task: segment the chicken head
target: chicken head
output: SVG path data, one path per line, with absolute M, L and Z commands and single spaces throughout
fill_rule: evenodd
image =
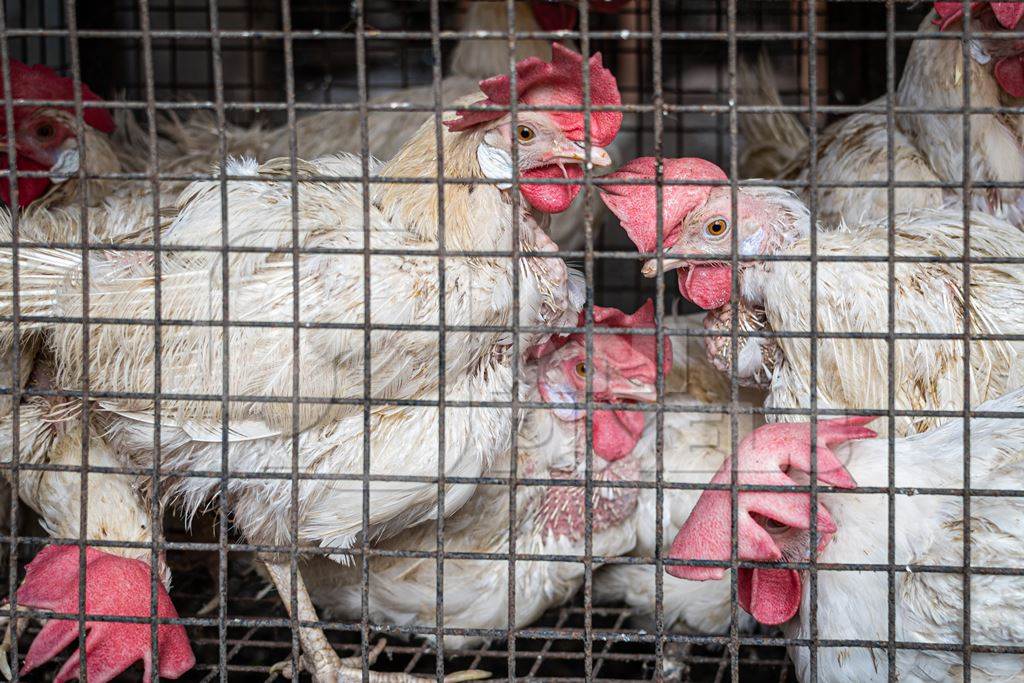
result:
M 710 311 L 729 302 L 732 294 L 732 269 L 730 265 L 734 229 L 740 257 L 747 257 L 773 253 L 795 233 L 806 229 L 807 210 L 792 193 L 773 188 L 751 187 L 737 189 L 736 225 L 733 221 L 732 188 L 720 184 L 728 178 L 718 166 L 701 159 L 664 159 L 664 180 L 674 183 L 662 187 L 662 226 L 664 237 L 664 270 L 680 269 L 679 289 L 683 297 Z M 606 178 L 646 182 L 646 184 L 605 185 L 602 196 L 640 251 L 648 253 L 657 251 L 657 215 L 655 158 L 645 157 L 631 161 Z M 653 277 L 657 274 L 657 260 L 651 259 L 643 267 L 644 276 Z
M 994 58 L 993 73 L 1000 87 L 1013 97 L 1024 97 L 1024 41 L 1010 38 L 987 37 L 972 42 L 972 53 L 976 61 L 987 63 Z M 970 9 L 976 30 L 991 33 L 1003 31 L 1017 31 L 1024 16 L 1024 2 L 970 2 Z M 959 31 L 964 14 L 964 2 L 935 2 L 934 7 L 937 17 L 933 22 L 943 30 L 954 28 Z
M 588 372 L 592 374 L 592 389 L 594 402 L 632 404 L 638 402 L 654 402 L 657 398 L 656 386 L 657 372 L 653 301 L 649 300 L 634 314 L 626 314 L 614 308 L 594 307 L 593 355 L 588 360 L 585 334 L 579 333 L 553 339 L 533 352 L 539 367 L 538 390 L 544 401 L 559 403 L 583 403 L 586 399 L 586 384 Z M 643 411 L 610 409 L 593 411 L 593 438 L 594 454 L 611 463 L 630 454 L 642 435 L 645 418 Z M 561 421 L 583 423 L 585 416 L 585 409 L 571 408 L 555 408 L 556 415 Z M 652 335 L 627 334 L 601 332 L 599 328 L 649 328 Z M 665 338 L 663 359 L 665 372 L 671 367 L 671 346 Z
M 614 404 L 632 404 L 657 400 L 657 350 L 653 329 L 655 323 L 653 302 L 649 300 L 637 311 L 630 315 L 613 308 L 594 307 L 593 353 L 588 359 L 585 334 L 579 333 L 554 339 L 535 350 L 535 362 L 538 366 L 537 389 L 543 401 L 555 403 L 583 403 L 586 398 L 586 381 L 590 373 L 594 402 Z M 625 409 L 595 409 L 592 424 L 594 458 L 587 473 L 585 409 L 570 407 L 553 409 L 556 427 L 542 442 L 528 445 L 535 465 L 541 448 L 547 448 L 547 471 L 539 476 L 578 481 L 590 476 L 595 485 L 591 504 L 593 530 L 597 532 L 618 526 L 635 511 L 638 498 L 635 488 L 601 486 L 599 482 L 636 480 L 639 476 L 640 458 L 636 448 L 644 430 L 645 416 L 643 412 Z M 584 537 L 586 513 L 586 487 L 576 484 L 546 486 L 538 516 L 545 529 L 556 537 L 579 541 Z M 671 367 L 671 346 L 666 338 L 663 357 L 665 372 Z M 614 332 L 616 328 L 639 330 L 646 329 L 653 334 L 629 334 Z
M 739 561 L 800 563 L 809 555 L 809 532 L 812 514 L 810 493 L 780 490 L 759 491 L 742 490 L 737 492 L 737 551 Z M 745 438 L 737 450 L 737 485 L 791 487 L 807 485 L 812 459 L 810 423 L 781 423 L 760 427 Z M 674 560 L 729 562 L 731 557 L 731 492 L 727 489 L 712 489 L 704 491 L 671 546 L 669 557 Z M 802 576 L 799 570 L 788 568 L 740 568 L 737 575 L 739 604 L 762 624 L 772 625 L 784 623 L 798 612 L 802 597 Z M 850 417 L 817 421 L 816 444 L 817 482 L 841 488 L 854 488 L 855 482 L 830 448 L 850 440 L 872 438 L 877 434 L 864 426 L 873 417 Z M 695 580 L 714 580 L 724 577 L 725 567 L 702 565 L 670 565 L 668 573 L 679 578 Z M 826 507 L 819 501 L 816 512 L 820 551 L 826 546 L 837 529 Z M 726 459 L 712 480 L 711 484 L 728 485 L 732 479 L 731 459 Z
M 5 115 L 0 115 L 0 133 L 4 145 L 14 144 L 17 171 L 71 174 L 77 171 L 79 166 L 79 141 L 75 133 L 73 81 L 42 65 L 29 66 L 16 60 L 10 60 L 10 93 L 4 93 L 14 100 L 68 101 L 68 105 L 15 105 L 13 112 L 14 130 L 9 132 Z M 18 205 L 24 208 L 46 193 L 51 186 L 62 180 L 45 177 L 18 177 Z M 103 133 L 112 133 L 115 128 L 114 120 L 108 109 L 86 108 L 82 111 L 84 124 Z M 0 178 L 0 198 L 10 206 L 11 190 L 9 178 Z M 82 102 L 102 101 L 86 84 L 81 83 Z M 0 153 L 0 169 L 9 170 L 8 154 L 5 146 Z
M 567 210 L 581 189 L 579 184 L 559 182 L 583 177 L 582 165 L 607 166 L 611 164 L 610 156 L 604 148 L 613 141 L 621 125 L 622 111 L 591 111 L 589 118 L 589 151 L 586 142 L 586 122 L 582 111 L 566 111 L 518 110 L 514 123 L 508 110 L 462 110 L 444 124 L 453 132 L 481 128 L 484 136 L 476 151 L 481 170 L 486 177 L 506 181 L 498 186 L 506 190 L 514 173 L 512 158 L 513 145 L 517 150 L 521 193 L 531 207 L 546 213 L 558 213 Z M 603 65 L 600 54 L 594 54 L 585 66 L 582 56 L 568 48 L 554 43 L 551 63 L 533 57 L 522 60 L 516 65 L 516 100 L 518 105 L 534 107 L 584 107 L 583 69 L 588 68 L 590 103 L 593 107 L 620 106 L 621 99 L 615 78 Z M 511 102 L 511 78 L 502 74 L 480 82 L 480 87 L 486 98 L 471 105 L 508 108 Z

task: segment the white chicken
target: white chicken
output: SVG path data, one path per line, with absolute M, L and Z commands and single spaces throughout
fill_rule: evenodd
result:
M 369 106 L 394 109 L 370 110 L 365 118 L 369 153 L 377 159 L 390 160 L 426 122 L 434 120 L 435 96 L 432 84 L 384 93 L 369 100 Z M 448 109 L 455 103 L 478 92 L 480 80 L 496 74 L 506 74 L 509 67 L 509 48 L 506 40 L 466 38 L 458 41 L 452 56 L 450 73 L 441 82 L 441 106 Z M 359 110 L 329 109 L 297 117 L 295 126 L 296 154 L 299 158 L 310 159 L 341 152 L 360 154 L 363 148 L 361 118 Z M 219 162 L 221 132 L 214 117 L 204 109 L 183 122 L 172 117 L 162 128 L 163 133 L 178 144 L 177 157 L 191 160 L 188 165 L 199 166 Z M 227 154 L 237 156 L 252 156 L 260 160 L 290 156 L 291 132 L 287 127 L 257 128 L 228 127 L 224 132 Z M 577 8 L 566 3 L 544 0 L 515 0 L 515 31 L 521 32 L 573 30 L 577 20 Z M 508 5 L 503 1 L 472 0 L 460 18 L 459 31 L 508 32 Z M 549 234 L 563 249 L 582 249 L 585 238 L 586 196 L 581 196 L 565 211 L 552 217 Z M 534 57 L 547 61 L 551 60 L 551 42 L 544 40 L 516 39 L 517 60 Z M 609 142 L 606 147 L 614 165 L 631 157 L 632 136 L 623 135 Z M 615 12 L 630 0 L 590 0 L 590 11 Z M 602 206 L 595 193 L 590 204 L 594 233 L 600 228 Z
M 894 213 L 963 203 L 963 129 L 966 117 L 970 123 L 969 165 L 972 182 L 977 185 L 971 197 L 971 208 L 1001 216 L 1019 227 L 1024 226 L 1024 194 L 1019 184 L 1024 180 L 1024 118 L 1018 113 L 938 113 L 933 110 L 963 108 L 964 60 L 961 41 L 924 38 L 914 40 L 893 101 L 896 128 L 892 131 L 894 181 L 930 185 L 944 183 L 952 187 L 899 187 L 894 190 Z M 882 183 L 881 187 L 821 187 L 818 191 L 819 220 L 825 225 L 876 223 L 888 217 L 888 133 L 886 113 L 857 113 L 828 127 L 818 139 L 816 181 L 821 184 Z M 970 105 L 972 109 L 1019 107 L 1024 92 L 1024 40 L 999 37 L 999 32 L 1019 30 L 1024 10 L 1019 2 L 972 2 L 971 31 L 996 35 L 970 40 Z M 768 177 L 809 181 L 809 151 L 806 133 L 791 113 L 741 116 L 746 148 L 739 167 L 743 177 Z M 925 18 L 919 32 L 962 31 L 962 2 L 935 2 L 935 12 Z M 763 68 L 756 84 L 748 76 L 744 90 L 757 92 L 758 104 L 780 105 L 771 77 L 765 78 Z M 883 111 L 888 106 L 884 96 L 866 106 Z M 992 182 L 1017 183 L 1017 187 L 984 187 Z
M 665 410 L 663 421 L 663 481 L 667 484 L 705 484 L 731 452 L 731 415 L 727 412 L 706 412 L 713 405 L 728 411 L 731 396 L 728 379 L 708 363 L 700 335 L 672 335 L 673 370 L 666 378 Z M 644 488 L 640 493 L 636 515 L 637 541 L 632 555 L 646 559 L 650 564 L 616 564 L 605 567 L 595 575 L 595 598 L 605 603 L 627 604 L 642 621 L 644 626 L 652 629 L 657 608 L 654 558 L 657 541 L 656 489 Z M 730 621 L 730 584 L 727 577 L 713 583 L 700 584 L 668 576 L 663 578 L 662 611 L 665 629 L 706 634 L 721 633 L 728 628 Z M 665 488 L 663 492 L 662 543 L 666 551 L 701 494 L 699 489 Z M 643 481 L 654 481 L 656 427 L 651 416 L 637 449 L 643 461 Z M 701 330 L 700 320 L 689 315 L 665 318 L 666 331 Z M 739 404 L 741 410 L 761 404 L 764 395 L 754 389 L 742 389 Z M 738 412 L 736 416 L 738 434 L 750 433 L 757 421 L 751 412 Z
M 747 383 L 768 387 L 767 407 L 783 410 L 778 419 L 794 419 L 785 410 L 809 408 L 812 389 L 810 339 L 812 307 L 815 312 L 818 341 L 816 389 L 820 409 L 885 410 L 892 390 L 896 410 L 934 411 L 938 413 L 896 417 L 897 434 L 920 432 L 946 419 L 942 411 L 963 411 L 964 333 L 970 315 L 970 395 L 975 402 L 991 399 L 1024 385 L 1024 367 L 1020 360 L 1024 346 L 1009 336 L 1024 333 L 1024 268 L 1012 261 L 1024 252 L 1024 238 L 1017 228 L 993 216 L 971 213 L 970 257 L 986 260 L 971 264 L 969 297 L 964 299 L 962 259 L 964 232 L 962 211 L 923 210 L 901 216 L 893 230 L 897 263 L 894 269 L 894 363 L 890 373 L 887 344 L 889 267 L 886 261 L 890 233 L 885 222 L 818 234 L 817 301 L 810 301 L 811 270 L 808 208 L 793 194 L 776 188 L 744 187 L 738 189 L 737 224 L 733 227 L 730 188 L 675 184 L 664 188 L 665 270 L 679 269 L 680 294 L 710 312 L 706 321 L 711 362 L 728 374 L 731 364 L 732 239 L 739 248 L 738 284 L 740 347 L 736 364 L 739 377 Z M 641 252 L 655 251 L 656 204 L 654 186 L 610 185 L 603 196 Z M 720 183 L 725 174 L 711 163 L 697 159 L 666 160 L 665 179 Z M 609 178 L 633 180 L 654 178 L 653 158 L 632 161 Z M 790 257 L 794 260 L 755 260 L 764 255 Z M 643 269 L 648 276 L 657 273 L 653 259 Z M 764 330 L 785 335 L 777 337 L 757 336 Z
M 116 226 L 148 235 L 152 220 L 152 203 L 146 200 L 149 184 L 113 179 L 111 175 L 139 168 L 126 118 L 117 122 L 109 109 L 89 106 L 102 101 L 85 83 L 81 83 L 82 133 L 79 137 L 74 108 L 74 83 L 45 65 L 29 65 L 9 59 L 11 100 L 42 100 L 54 104 L 18 105 L 13 108 L 13 130 L 8 131 L 6 116 L 0 116 L 0 131 L 5 143 L 0 156 L 0 169 L 9 169 L 8 145 L 13 146 L 18 178 L 12 187 L 9 177 L 0 178 L 0 197 L 7 206 L 0 210 L 1 218 L 10 224 L 12 201 L 19 208 L 18 235 L 21 242 L 80 242 L 82 209 L 87 210 L 89 238 L 104 243 L 116 238 L 106 217 L 113 203 L 120 219 L 127 209 L 133 211 L 134 219 Z M 13 389 L 26 387 L 40 343 L 38 334 L 19 335 L 17 351 L 14 338 L 8 333 L 0 344 L 0 382 L 10 395 L 0 402 L 0 421 L 11 422 L 14 400 L 21 400 Z M 35 414 L 34 406 L 23 407 L 21 438 L 34 442 L 33 456 L 44 457 L 44 451 L 34 436 L 37 426 L 27 417 Z M 40 477 L 58 482 L 57 487 L 68 483 L 67 476 L 22 472 L 22 493 L 43 491 L 47 487 L 24 484 Z M 6 534 L 9 528 L 10 489 L 5 480 L 0 486 L 0 526 Z M 78 521 L 77 494 L 54 501 L 62 510 L 75 510 L 72 520 Z M 125 519 L 145 519 L 145 507 L 139 505 L 124 514 Z M 48 456 L 59 462 L 74 448 L 61 446 L 62 452 Z M 103 460 L 102 446 L 95 447 L 96 460 Z M 134 529 L 127 537 L 112 540 L 137 540 Z M 4 460 L 9 462 L 11 450 L 5 448 Z M 35 508 L 40 501 L 29 498 L 28 503 Z M 6 658 L 0 658 L 0 666 L 7 666 Z M 58 529 L 65 521 L 59 520 L 53 528 Z M 11 479 L 10 471 L 4 471 L 5 479 Z M 4 436 L 13 437 L 9 429 Z M 6 557 L 6 546 L 0 550 Z
M 530 624 L 547 609 L 571 599 L 584 580 L 584 564 L 578 561 L 516 560 L 515 624 L 508 624 L 508 553 L 579 558 L 585 553 L 585 487 L 520 483 L 516 488 L 515 545 L 510 545 L 509 485 L 479 485 L 469 502 L 444 522 L 444 552 L 493 554 L 493 559 L 446 559 L 444 567 L 444 623 L 446 628 L 494 630 Z M 587 360 L 585 335 L 577 334 L 543 345 L 523 370 L 524 402 L 584 403 L 586 396 L 586 375 L 590 367 L 594 402 L 620 404 L 656 400 L 657 362 L 653 337 L 594 332 L 592 358 Z M 601 481 L 636 481 L 641 465 L 635 446 L 643 431 L 644 413 L 625 410 L 595 410 L 593 414 L 592 515 L 591 558 L 615 557 L 634 547 L 637 490 L 621 487 L 601 487 Z M 516 478 L 586 481 L 586 411 L 574 407 L 523 409 Z M 375 556 L 369 560 L 369 613 L 372 621 L 429 628 L 436 626 L 436 559 Z M 361 615 L 362 585 L 360 569 L 317 558 L 302 568 L 313 602 L 329 614 L 355 619 Z M 437 525 L 429 522 L 407 530 L 375 546 L 378 551 L 437 551 Z M 595 328 L 652 328 L 654 304 L 650 301 L 633 315 L 594 306 Z M 510 477 L 510 452 L 496 458 L 486 477 Z M 477 642 L 483 637 L 453 636 L 444 639 L 448 647 Z M 665 365 L 671 362 L 671 351 L 666 347 Z
M 980 649 L 969 655 L 970 680 L 992 683 L 1024 679 L 1024 656 L 1018 653 L 1002 654 L 984 651 L 984 647 L 1018 647 L 1024 636 L 1024 582 L 1018 561 L 1024 554 L 1024 500 L 1013 494 L 1024 486 L 1024 392 L 1019 391 L 978 406 L 978 412 L 1004 416 L 971 418 L 968 439 L 963 420 L 954 420 L 921 434 L 894 440 L 894 481 L 888 481 L 888 438 L 841 443 L 875 436 L 862 425 L 872 418 L 821 419 L 817 425 L 817 482 L 853 491 L 818 492 L 816 563 L 835 566 L 817 568 L 817 604 L 812 604 L 807 574 L 810 555 L 811 500 L 808 492 L 738 491 L 738 561 L 766 563 L 770 566 L 741 566 L 738 574 L 739 604 L 763 624 L 781 624 L 784 637 L 846 642 L 817 648 L 816 672 L 811 667 L 809 646 L 790 646 L 799 680 L 862 683 L 893 680 L 937 683 L 965 678 L 965 656 L 955 650 L 963 640 L 966 597 L 963 578 L 965 521 L 970 523 L 969 644 Z M 720 579 L 731 558 L 731 509 L 730 490 L 706 490 L 671 547 L 670 558 L 685 563 L 668 567 L 673 576 L 690 579 Z M 738 485 L 806 486 L 812 455 L 809 423 L 764 426 L 743 440 L 737 455 Z M 856 487 L 885 487 L 895 484 L 893 558 L 888 557 L 889 506 L 887 493 L 858 493 Z M 895 655 L 891 671 L 888 651 L 890 595 L 895 595 Z M 970 509 L 965 520 L 964 459 L 970 459 Z M 712 482 L 727 485 L 731 478 L 731 463 L 725 462 Z M 895 565 L 895 593 L 889 594 L 887 566 Z M 949 491 L 942 495 L 920 494 L 921 488 Z M 816 632 L 811 633 L 810 610 L 817 612 Z
M 196 182 L 181 196 L 179 213 L 165 235 L 165 245 L 220 246 L 223 229 L 233 251 L 224 265 L 218 252 L 168 249 L 161 257 L 162 319 L 214 321 L 213 325 L 163 325 L 161 358 L 155 358 L 150 325 L 95 323 L 89 337 L 91 391 L 152 395 L 156 362 L 163 368 L 161 395 L 186 394 L 192 398 L 161 400 L 161 456 L 168 492 L 190 513 L 218 493 L 219 478 L 189 474 L 221 471 L 223 428 L 232 472 L 266 473 L 268 477 L 231 477 L 227 484 L 235 524 L 252 543 L 287 548 L 296 544 L 326 548 L 341 561 L 363 532 L 377 540 L 439 515 L 437 476 L 477 477 L 510 445 L 510 411 L 475 402 L 509 401 L 512 349 L 506 329 L 517 312 L 523 326 L 574 324 L 582 301 L 562 260 L 533 254 L 519 262 L 519 311 L 512 309 L 513 262 L 491 256 L 448 256 L 442 262 L 445 287 L 439 288 L 439 225 L 443 225 L 445 250 L 511 250 L 516 220 L 522 250 L 541 253 L 555 248 L 536 221 L 568 207 L 580 186 L 529 181 L 580 177 L 579 163 L 607 164 L 607 152 L 583 145 L 584 116 L 576 113 L 522 112 L 513 131 L 507 112 L 473 110 L 447 120 L 443 140 L 445 177 L 498 180 L 498 184 L 445 184 L 444 215 L 440 217 L 434 125 L 428 122 L 400 153 L 382 167 L 367 159 L 373 175 L 430 182 L 373 184 L 365 207 L 361 185 L 299 181 L 299 206 L 294 205 L 289 160 L 234 164 L 229 172 L 254 178 L 228 184 L 230 222 L 222 228 L 220 182 Z M 517 65 L 517 92 L 513 95 L 504 76 L 483 81 L 484 105 L 507 105 L 514 95 L 523 105 L 581 103 L 583 68 L 589 69 L 592 101 L 615 106 L 620 101 L 614 78 L 596 54 L 587 65 L 578 54 L 555 45 L 551 64 L 530 58 Z M 116 253 L 90 256 L 89 316 L 93 319 L 152 320 L 154 263 Z M 34 315 L 79 316 L 82 305 L 81 255 L 73 251 L 21 249 L 21 299 L 26 326 Z M 151 400 L 103 399 L 95 408 L 118 455 L 151 467 L 154 432 Z M 38 322 L 57 358 L 57 386 L 69 391 L 80 387 L 82 324 L 56 325 Z M 301 628 L 304 655 L 318 681 L 359 674 L 340 661 L 318 628 Z M 340 155 L 298 164 L 299 177 L 361 174 L 364 160 Z M 622 114 L 602 111 L 590 115 L 591 140 L 597 146 L 615 138 Z M 369 414 L 369 475 L 387 484 L 369 488 L 369 519 L 363 518 L 364 400 L 376 402 Z M 517 143 L 523 178 L 518 216 L 511 211 L 509 149 Z M 268 570 L 289 607 L 293 587 L 288 562 L 269 555 Z M 472 494 L 472 485 L 449 485 L 442 500 L 446 516 L 458 510 Z M 315 620 L 315 612 L 298 575 L 298 619 Z M 474 402 L 446 407 L 442 442 L 435 404 L 441 394 L 446 402 Z M 290 258 L 294 210 L 302 257 Z M 443 347 L 435 330 L 442 302 L 446 328 Z M 297 528 L 292 529 L 292 485 L 298 486 Z M 544 336 L 522 334 L 521 352 Z M 363 260 L 364 235 L 377 252 Z M 222 380 L 225 345 L 230 353 L 230 370 Z M 218 323 L 226 301 L 233 323 Z M 352 479 L 318 479 L 320 473 L 351 475 Z M 371 385 L 364 386 L 364 362 L 370 363 Z M 232 398 L 225 409 L 218 397 L 226 390 Z M 444 352 L 443 384 L 437 365 Z M 375 330 L 364 337 L 363 320 Z M 460 331 L 470 325 L 486 331 Z

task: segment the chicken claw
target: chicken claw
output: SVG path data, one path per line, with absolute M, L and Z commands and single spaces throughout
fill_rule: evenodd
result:
M 18 640 L 28 624 L 28 618 L 15 618 L 12 626 L 9 617 L 0 618 L 0 623 L 6 623 L 3 640 L 0 643 L 0 672 L 6 680 L 12 680 L 13 677 L 8 654 L 12 645 L 12 641 Z M 16 608 L 18 612 L 26 611 L 25 607 L 20 605 Z
M 299 636 L 303 652 L 299 664 L 308 669 L 317 683 L 361 683 L 363 679 L 362 657 L 339 658 L 320 628 L 300 627 Z M 291 614 L 291 582 L 289 564 L 266 560 L 266 568 L 280 595 L 287 611 Z M 301 575 L 297 572 L 295 594 L 299 621 L 319 621 Z M 369 671 L 368 678 L 370 683 L 418 683 L 426 678 L 431 680 L 435 677 L 424 677 L 398 672 L 379 672 Z M 478 670 L 465 670 L 444 676 L 444 683 L 458 683 L 489 678 L 490 672 Z M 383 650 L 385 642 L 382 638 L 368 654 L 368 664 L 372 665 Z M 271 672 L 287 676 L 291 668 L 289 661 L 272 667 Z
M 124 558 L 91 548 L 86 548 L 86 590 L 85 609 L 87 616 L 150 617 L 151 579 L 150 567 L 140 560 Z M 151 625 L 145 622 L 126 623 L 86 620 L 86 672 L 91 683 L 103 683 L 112 679 L 141 658 L 144 663 L 144 680 L 149 680 L 152 666 Z M 77 546 L 51 546 L 42 549 L 27 567 L 25 580 L 17 591 L 17 602 L 28 607 L 72 614 L 78 612 L 79 588 L 79 554 Z M 29 647 L 21 672 L 22 676 L 47 662 L 79 637 L 78 619 L 50 618 Z M 195 660 L 184 626 L 161 623 L 157 628 L 158 672 L 162 678 L 177 678 L 195 666 Z M 56 683 L 78 678 L 80 651 L 76 650 L 56 675 Z M 176 618 L 177 613 L 166 590 L 158 582 L 157 617 Z

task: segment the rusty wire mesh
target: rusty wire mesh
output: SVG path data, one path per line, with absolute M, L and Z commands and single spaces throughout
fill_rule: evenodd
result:
M 6 0 L 0 28 L 0 49 L 6 57 L 62 68 L 146 125 L 158 112 L 207 109 L 222 123 L 288 122 L 305 113 L 332 108 L 368 110 L 368 98 L 388 90 L 437 82 L 455 41 L 466 36 L 453 29 L 456 3 L 372 0 L 336 3 L 307 0 L 122 0 L 105 4 L 50 0 Z M 924 8 L 909 2 L 689 0 L 648 0 L 632 8 L 631 35 L 623 34 L 621 19 L 582 12 L 591 30 L 577 35 L 585 54 L 601 51 L 624 83 L 626 110 L 636 115 L 620 134 L 634 138 L 637 155 L 698 156 L 716 161 L 736 179 L 737 125 L 736 61 L 768 48 L 777 64 L 789 65 L 782 82 L 786 103 L 808 120 L 812 149 L 817 144 L 819 127 L 893 88 Z M 726 636 L 671 633 L 658 609 L 654 631 L 635 628 L 625 608 L 591 604 L 593 557 L 585 557 L 585 586 L 572 604 L 550 611 L 536 624 L 492 634 L 486 647 L 444 649 L 441 663 L 429 642 L 393 638 L 376 668 L 423 674 L 483 667 L 499 677 L 532 676 L 572 680 L 672 678 L 693 681 L 795 681 L 781 639 L 771 632 L 743 633 L 735 626 Z M 198 663 L 188 680 L 267 678 L 274 663 L 298 656 L 297 625 L 248 559 L 254 551 L 279 550 L 290 554 L 293 571 L 305 549 L 259 547 L 232 533 L 226 491 L 228 478 L 247 474 L 228 470 L 226 454 L 223 471 L 204 474 L 221 480 L 222 492 L 209 519 L 210 534 L 174 533 L 152 545 L 152 567 L 163 549 L 175 576 L 174 598 L 197 652 Z M 659 322 L 668 311 L 684 310 L 668 284 L 639 277 L 637 256 L 618 230 L 594 225 L 594 240 L 581 250 L 557 254 L 584 262 L 589 304 L 629 308 L 648 295 L 657 296 Z M 458 635 L 459 628 L 389 628 L 372 622 L 365 613 L 361 622 L 322 621 L 340 654 L 366 655 L 377 635 Z M 7 541 L 12 552 L 7 587 L 48 536 L 18 517 L 32 517 L 15 503 Z M 134 178 L 155 188 L 166 178 L 153 171 Z M 886 649 L 892 662 L 899 645 L 893 636 L 872 645 Z M 733 443 L 737 442 L 737 404 L 708 408 L 733 413 Z M 150 502 L 154 528 L 162 515 L 154 486 Z M 890 514 L 889 577 L 894 581 L 893 519 Z M 119 470 L 156 478 L 160 457 L 152 469 Z M 14 385 L 3 390 L 17 402 L 27 393 Z M 964 613 L 970 615 L 969 576 L 966 572 Z M 853 63 L 863 78 L 839 78 Z M 440 588 L 446 553 L 436 554 Z M 15 649 L 23 657 L 34 627 Z M 890 604 L 889 633 L 895 633 L 896 609 Z M 7 469 L 16 482 L 21 466 L 16 459 Z M 501 558 L 511 566 L 523 558 L 512 553 Z M 812 557 L 810 568 L 813 597 L 817 567 Z M 225 395 L 201 398 L 229 403 L 234 397 Z M 583 406 L 590 416 L 597 405 L 590 397 Z M 369 170 L 361 178 L 345 179 L 369 186 Z M 83 469 L 88 470 L 88 443 L 83 444 Z M 899 490 L 892 486 L 876 491 L 893 497 Z M 648 558 L 662 574 L 663 557 Z M 437 590 L 438 613 L 443 612 L 443 590 Z M 424 326 L 444 338 L 446 327 Z M 660 495 L 666 486 L 659 473 L 655 483 Z M 827 414 L 812 401 L 810 415 Z M 969 659 L 970 648 L 949 646 Z M 822 647 L 816 636 L 802 647 Z M 583 327 L 588 337 L 594 335 L 592 321 Z M 453 256 L 441 246 L 438 260 Z M 892 329 L 878 338 L 895 340 Z M 157 157 L 155 140 L 146 153 Z M 81 117 L 81 92 L 74 103 Z M 776 336 L 809 336 L 781 331 Z

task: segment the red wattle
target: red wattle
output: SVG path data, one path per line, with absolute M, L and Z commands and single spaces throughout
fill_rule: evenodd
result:
M 644 413 L 637 411 L 622 411 L 600 410 L 594 412 L 593 423 L 593 437 L 594 453 L 605 460 L 611 462 L 624 458 L 633 451 L 643 431 L 644 425 Z
M 678 271 L 678 283 L 680 294 L 685 298 L 706 310 L 713 310 L 729 302 L 732 294 L 732 276 L 731 267 L 720 265 L 696 265 Z
M 18 177 L 18 199 L 19 207 L 23 209 L 27 207 L 34 201 L 46 193 L 53 183 L 49 178 L 41 177 L 26 178 Z M 22 156 L 16 156 L 17 171 L 46 171 L 51 170 L 42 164 Z M 10 178 L 0 178 L 0 199 L 10 207 L 11 201 Z M 7 170 L 9 166 L 6 152 L 1 152 L 0 157 L 0 170 Z
M 552 214 L 562 212 L 568 209 L 580 191 L 582 185 L 574 184 L 533 184 L 521 183 L 520 188 L 521 192 L 531 206 L 543 212 Z M 566 165 L 564 175 L 560 166 L 552 164 L 520 172 L 521 177 L 531 179 L 555 179 L 568 177 L 572 179 L 582 178 L 583 174 L 583 169 L 575 165 Z
M 994 73 L 997 81 L 1004 91 L 1014 97 L 1024 97 L 1024 55 L 1017 55 L 1001 59 L 995 64 Z
M 738 599 L 742 608 L 749 613 L 760 623 L 767 625 L 777 625 L 788 621 L 798 612 L 802 598 L 802 581 L 798 571 L 790 569 L 757 569 L 741 568 L 738 572 L 737 579 Z

